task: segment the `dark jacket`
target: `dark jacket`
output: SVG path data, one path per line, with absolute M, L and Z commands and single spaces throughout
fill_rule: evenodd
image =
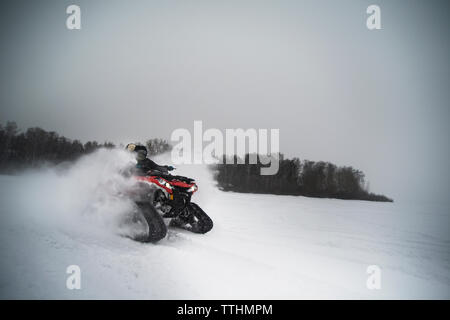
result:
M 161 166 L 157 164 L 153 161 L 147 158 L 146 158 L 143 160 L 137 161 L 136 168 L 138 172 L 136 173 L 139 175 L 144 175 L 150 170 L 158 170 L 163 172 L 167 172 L 168 171 L 166 167 L 167 166 Z

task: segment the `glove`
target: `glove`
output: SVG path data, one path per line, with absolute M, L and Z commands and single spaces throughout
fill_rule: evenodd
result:
M 166 166 L 167 170 L 170 171 L 174 170 L 175 168 L 172 166 Z

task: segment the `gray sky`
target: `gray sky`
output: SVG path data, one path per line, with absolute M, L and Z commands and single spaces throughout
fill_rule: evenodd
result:
M 84 141 L 91 140 L 122 142 L 142 140 L 152 137 L 168 138 L 175 128 L 193 129 L 193 120 L 203 120 L 204 128 L 280 128 L 280 150 L 289 157 L 297 156 L 302 159 L 330 161 L 340 165 L 351 165 L 364 171 L 372 190 L 399 199 L 406 198 L 431 200 L 435 198 L 447 201 L 450 184 L 449 120 L 450 116 L 449 20 L 450 7 L 447 1 L 404 0 L 390 1 L 206 1 L 10 1 L 0 9 L 1 58 L 0 121 L 15 120 L 21 128 L 36 126 Z M 79 4 L 82 12 L 82 30 L 70 31 L 65 28 L 66 8 L 70 4 Z M 381 8 L 382 30 L 369 31 L 366 27 L 366 7 L 377 3 Z

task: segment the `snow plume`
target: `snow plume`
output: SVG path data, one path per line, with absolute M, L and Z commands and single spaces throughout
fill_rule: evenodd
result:
M 127 177 L 123 174 L 134 162 L 132 155 L 125 151 L 116 149 L 111 150 L 102 149 L 83 157 L 73 164 L 26 172 L 15 182 L 10 190 L 9 205 L 15 207 L 11 212 L 20 212 L 39 225 L 45 225 L 71 233 L 95 231 L 96 234 L 105 230 L 109 233 L 120 233 L 125 230 L 119 228 L 126 215 L 134 210 L 133 202 L 123 194 L 134 183 L 133 179 Z
M 134 203 L 125 193 L 136 183 L 134 179 L 123 174 L 135 164 L 133 155 L 123 150 L 117 149 L 100 149 L 94 153 L 84 156 L 74 163 L 25 172 L 19 177 L 12 178 L 8 189 L 3 191 L 6 201 L 3 205 L 5 212 L 20 212 L 21 220 L 25 217 L 40 226 L 59 229 L 73 236 L 77 235 L 90 236 L 107 236 L 113 234 L 119 234 L 127 236 L 133 236 L 142 231 L 136 225 L 132 225 L 129 218 L 131 213 L 136 210 Z M 173 174 L 191 177 L 196 179 L 200 189 L 192 200 L 201 205 L 211 202 L 217 191 L 211 170 L 205 165 L 179 165 Z M 169 153 L 151 158 L 161 165 L 172 164 Z M 14 217 L 2 217 L 14 220 Z M 4 175 L 1 179 L 8 179 Z
M 203 257 L 192 257 L 185 251 L 193 240 L 203 243 L 213 234 L 201 235 L 170 229 L 167 237 L 155 245 L 140 243 L 127 239 L 143 231 L 136 223 L 132 223 L 129 215 L 135 211 L 135 204 L 124 194 L 134 183 L 134 179 L 120 174 L 136 164 L 133 155 L 123 150 L 99 150 L 71 164 L 25 172 L 19 176 L 0 176 L 0 299 L 23 298 L 82 299 L 95 298 L 182 298 L 190 290 L 191 285 L 175 285 L 184 279 L 199 273 L 199 266 L 185 272 L 183 265 L 188 261 L 204 261 Z M 213 181 L 207 166 L 191 165 L 177 167 L 173 173 L 199 179 L 199 190 L 192 199 L 202 207 L 207 203 L 210 207 L 215 201 L 210 192 Z M 66 285 L 66 267 L 76 265 L 82 269 L 82 290 L 67 290 Z M 162 155 L 151 159 L 162 165 L 171 164 L 170 156 Z M 216 210 L 211 210 L 212 218 L 216 218 Z

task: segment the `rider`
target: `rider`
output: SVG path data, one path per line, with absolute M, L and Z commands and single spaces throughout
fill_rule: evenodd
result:
M 138 175 L 146 175 L 149 170 L 157 170 L 166 173 L 175 169 L 171 166 L 161 166 L 157 164 L 153 161 L 147 158 L 147 149 L 145 146 L 131 143 L 126 146 L 126 148 L 128 151 L 136 153 L 136 158 L 137 162 L 136 167 Z

